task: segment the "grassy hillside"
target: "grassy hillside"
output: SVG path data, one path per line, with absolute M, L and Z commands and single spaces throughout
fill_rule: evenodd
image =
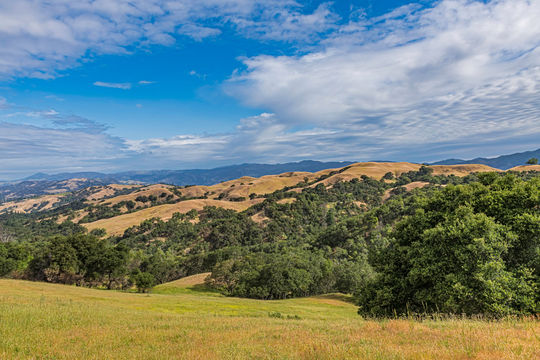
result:
M 270 359 L 496 359 L 534 359 L 540 356 L 539 322 L 531 320 L 508 320 L 493 322 L 470 320 L 419 321 L 406 320 L 365 321 L 356 314 L 356 307 L 344 295 L 330 295 L 278 301 L 263 301 L 223 297 L 196 286 L 200 280 L 189 279 L 159 286 L 150 294 L 138 294 L 82 288 L 70 286 L 0 279 L 0 359 Z
M 132 226 L 138 225 L 144 220 L 157 217 L 163 220 L 167 220 L 171 218 L 174 213 L 186 213 L 193 209 L 200 211 L 206 206 L 214 206 L 226 209 L 231 209 L 237 211 L 242 211 L 257 203 L 262 201 L 262 199 L 257 199 L 238 202 L 203 199 L 197 199 L 184 201 L 174 204 L 167 204 L 150 207 L 139 211 L 120 215 L 115 217 L 100 220 L 84 225 L 89 230 L 104 228 L 109 235 L 120 235 L 128 228 Z

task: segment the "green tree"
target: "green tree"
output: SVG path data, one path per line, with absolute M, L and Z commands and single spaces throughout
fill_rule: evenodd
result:
M 526 164 L 533 165 L 537 165 L 538 163 L 538 158 L 530 158 L 526 163 Z
M 133 276 L 133 280 L 137 288 L 138 292 L 145 293 L 154 286 L 156 282 L 154 277 L 151 273 L 145 272 L 138 272 Z

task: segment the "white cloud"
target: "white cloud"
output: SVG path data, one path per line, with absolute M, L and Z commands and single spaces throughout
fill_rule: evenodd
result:
M 51 94 L 52 95 L 46 95 L 45 98 L 47 99 L 51 99 L 61 102 L 65 101 L 65 99 L 55 95 Z
M 198 41 L 220 34 L 223 28 L 232 28 L 246 36 L 290 41 L 308 39 L 319 33 L 327 31 L 334 19 L 327 5 L 323 5 L 311 14 L 302 14 L 303 7 L 293 0 L 79 0 L 75 1 L 63 0 L 46 1 L 36 0 L 18 0 L 14 1 L 0 1 L 0 78 L 23 76 L 27 77 L 48 78 L 57 76 L 58 72 L 77 65 L 83 59 L 94 55 L 127 53 L 133 49 L 155 45 L 171 46 L 176 42 L 175 34 L 182 34 Z
M 127 90 L 131 89 L 132 86 L 131 83 L 113 83 L 107 82 L 97 81 L 92 84 L 99 87 L 115 88 L 118 89 Z
M 16 113 L 9 117 L 10 121 L 0 121 L 0 154 L 2 154 L 2 178 L 17 178 L 38 171 L 76 171 L 82 167 L 97 170 L 106 168 L 126 157 L 124 140 L 108 135 L 106 126 L 78 116 L 62 114 L 53 109 L 40 111 L 39 110 Z M 37 121 L 40 125 L 30 124 Z
M 221 30 L 214 28 L 196 25 L 194 24 L 187 24 L 181 26 L 177 33 L 188 36 L 198 41 L 202 41 L 204 39 L 209 37 L 213 37 L 217 36 L 221 34 Z
M 259 10 L 254 17 L 248 17 L 230 16 L 229 19 L 235 26 L 235 27 L 247 37 L 261 39 L 287 41 L 299 41 L 310 42 L 322 35 L 338 28 L 336 24 L 340 19 L 339 16 L 332 11 L 331 6 L 331 2 L 320 4 L 312 13 L 306 14 L 302 12 L 300 7 L 294 6 L 296 3 L 289 3 L 287 7 L 285 2 L 280 6 L 263 6 L 259 5 Z
M 137 83 L 140 85 L 148 85 L 156 83 L 154 82 L 156 81 L 152 81 L 142 80 Z
M 199 73 L 195 70 L 191 70 L 189 73 L 190 76 L 196 77 L 201 79 L 205 79 L 207 78 L 207 74 L 201 74 Z
M 271 110 L 287 130 L 294 126 L 309 126 L 344 132 L 358 136 L 358 146 L 362 146 L 366 138 L 375 139 L 387 148 L 412 148 L 420 143 L 426 146 L 448 142 L 460 143 L 473 136 L 480 141 L 498 138 L 500 142 L 508 142 L 527 133 L 539 133 L 538 120 L 540 116 L 540 2 L 523 0 L 500 0 L 486 3 L 462 0 L 445 0 L 428 9 L 406 7 L 380 18 L 370 21 L 363 19 L 346 24 L 324 41 L 319 48 L 301 56 L 257 56 L 243 60 L 247 70 L 234 74 L 226 87 L 227 91 L 248 105 Z

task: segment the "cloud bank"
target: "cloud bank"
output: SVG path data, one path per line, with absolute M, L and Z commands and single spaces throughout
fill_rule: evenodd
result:
M 540 115 L 540 1 L 504 0 L 484 2 L 460 0 L 445 0 L 428 9 L 412 6 L 401 8 L 381 18 L 351 22 L 343 26 L 323 42 L 319 49 L 300 56 L 257 56 L 244 60 L 245 70 L 233 76 L 227 87 L 229 93 L 249 105 L 267 109 L 290 128 L 301 125 L 354 134 L 359 144 L 366 144 L 363 138 L 368 138 L 386 148 L 407 148 L 409 144 L 423 144 L 425 148 L 445 142 L 464 146 L 473 138 L 478 142 L 498 140 L 502 142 L 533 134 L 540 134 L 538 122 Z

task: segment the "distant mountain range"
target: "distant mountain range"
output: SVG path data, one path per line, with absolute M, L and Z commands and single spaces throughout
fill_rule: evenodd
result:
M 50 180 L 29 180 L 0 184 L 0 204 L 6 201 L 8 201 L 45 195 L 50 195 L 75 191 L 93 186 L 103 186 L 113 183 L 110 181 L 106 181 L 99 179 L 88 179 L 84 178 L 82 179 Z
M 528 160 L 532 158 L 540 158 L 540 149 L 519 153 L 518 153 L 491 158 L 476 158 L 471 160 L 453 159 L 449 159 L 436 162 L 430 165 L 448 165 L 471 164 L 482 164 L 486 165 L 503 170 L 506 170 L 519 165 L 525 165 Z
M 0 183 L 0 202 L 11 200 L 67 191 L 73 191 L 91 186 L 118 183 L 130 183 L 151 184 L 162 183 L 180 186 L 187 185 L 211 185 L 226 181 L 237 179 L 244 176 L 259 177 L 266 175 L 275 175 L 290 172 L 315 172 L 332 168 L 341 168 L 354 163 L 346 161 L 342 162 L 325 162 L 306 160 L 305 161 L 277 164 L 244 164 L 227 166 L 210 169 L 134 171 L 111 173 L 89 172 L 78 172 L 53 174 L 37 173 L 22 180 Z M 536 150 L 490 158 L 476 158 L 471 160 L 449 159 L 429 164 L 436 165 L 482 164 L 503 170 L 525 164 L 531 157 L 540 158 L 540 149 Z
M 71 179 L 97 179 L 106 183 L 122 182 L 153 183 L 163 183 L 181 186 L 186 185 L 211 185 L 221 182 L 236 179 L 243 176 L 259 177 L 266 175 L 272 175 L 295 171 L 315 172 L 326 169 L 343 167 L 354 163 L 349 161 L 337 162 L 324 162 L 308 160 L 278 164 L 244 164 L 227 166 L 209 169 L 167 170 L 132 171 L 113 173 L 87 172 L 78 172 L 53 174 L 37 173 L 26 178 L 10 183 L 16 183 L 22 181 L 59 181 Z M 431 165 L 483 164 L 503 170 L 525 164 L 527 160 L 534 157 L 540 158 L 540 149 L 536 150 L 500 156 L 493 158 L 476 158 L 471 160 L 455 159 L 449 159 L 431 163 Z
M 93 179 L 99 179 L 105 182 L 136 182 L 149 184 L 154 183 L 163 183 L 181 186 L 182 185 L 211 185 L 225 181 L 236 179 L 245 176 L 258 177 L 266 175 L 274 175 L 287 172 L 298 171 L 315 172 L 326 169 L 333 168 L 340 168 L 351 164 L 354 162 L 324 162 L 305 160 L 305 161 L 277 164 L 246 164 L 234 165 L 210 169 L 172 170 L 134 171 L 107 174 L 96 172 L 84 172 L 55 174 L 51 175 L 42 173 L 38 173 L 21 180 L 28 181 L 39 181 L 43 180 L 56 181 L 78 178 Z

